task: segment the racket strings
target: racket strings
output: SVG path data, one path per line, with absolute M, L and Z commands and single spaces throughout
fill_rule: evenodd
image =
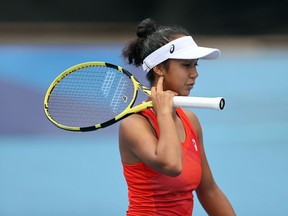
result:
M 102 88 L 101 88 L 103 92 L 104 96 L 107 96 L 112 86 L 113 81 L 115 77 L 115 73 L 114 73 L 110 71 L 109 70 L 106 74 L 104 81 L 102 85 Z
M 118 84 L 114 95 L 112 99 L 111 104 L 110 104 L 114 113 L 117 113 L 118 110 L 121 105 L 122 101 L 127 102 L 127 95 L 126 97 L 125 92 L 127 84 L 127 80 L 125 80 L 122 76 Z M 121 99 L 123 100 L 120 100 Z
M 54 88 L 49 98 L 49 103 L 48 110 L 52 118 L 61 124 L 73 127 L 86 127 L 105 122 L 113 118 L 122 112 L 129 104 L 132 99 L 133 101 L 134 87 L 128 76 L 116 69 L 102 66 L 91 66 L 89 67 L 80 68 L 65 76 Z

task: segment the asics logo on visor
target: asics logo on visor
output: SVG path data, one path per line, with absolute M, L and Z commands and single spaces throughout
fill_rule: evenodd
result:
M 170 48 L 170 54 L 172 54 L 173 53 L 175 49 L 175 45 L 173 43 Z

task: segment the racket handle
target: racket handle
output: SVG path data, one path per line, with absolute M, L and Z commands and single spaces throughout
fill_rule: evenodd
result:
M 192 97 L 180 96 L 176 96 L 173 98 L 174 106 L 184 107 L 195 108 L 208 108 L 218 110 L 223 110 L 225 105 L 225 101 L 224 98 L 220 97 L 211 98 L 205 97 Z

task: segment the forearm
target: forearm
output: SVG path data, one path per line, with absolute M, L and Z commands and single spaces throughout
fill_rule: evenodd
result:
M 163 92 L 163 83 L 164 77 L 162 71 L 162 67 L 157 68 L 153 68 L 158 71 L 160 76 L 158 80 L 156 86 L 151 87 L 151 97 L 153 105 L 154 112 L 156 113 L 160 134 L 156 145 L 154 157 L 154 163 L 157 169 L 164 173 L 168 175 L 175 176 L 179 175 L 182 171 L 182 149 L 175 123 L 177 119 L 176 111 L 173 107 L 173 97 L 178 94 L 169 90 Z
M 175 170 L 177 172 L 181 172 L 182 168 L 182 150 L 181 143 L 178 136 L 176 128 L 175 123 L 171 114 L 162 114 L 158 116 L 157 115 L 158 120 L 158 124 L 160 133 L 160 138 L 159 136 L 158 142 L 155 153 L 159 161 L 165 166 L 167 170 L 171 171 Z
M 234 216 L 236 215 L 229 201 L 223 192 L 216 186 L 216 188 L 208 192 L 207 191 L 205 192 L 197 191 L 197 195 L 200 202 L 203 207 L 207 213 L 208 215 L 215 216 L 224 216 L 222 215 L 229 216 Z

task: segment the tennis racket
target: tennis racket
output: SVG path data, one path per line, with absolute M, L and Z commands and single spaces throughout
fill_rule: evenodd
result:
M 136 113 L 153 106 L 151 101 L 141 103 L 138 105 L 134 106 L 139 90 L 148 95 L 152 95 L 150 89 L 142 85 L 131 73 L 119 66 L 103 62 L 86 62 L 69 68 L 59 75 L 52 83 L 48 89 L 44 101 L 44 110 L 47 117 L 50 121 L 60 128 L 71 131 L 91 131 L 106 127 L 115 123 L 131 114 Z M 223 98 L 210 98 L 174 96 L 174 106 L 188 107 L 209 108 L 220 110 L 224 108 L 225 102 Z

